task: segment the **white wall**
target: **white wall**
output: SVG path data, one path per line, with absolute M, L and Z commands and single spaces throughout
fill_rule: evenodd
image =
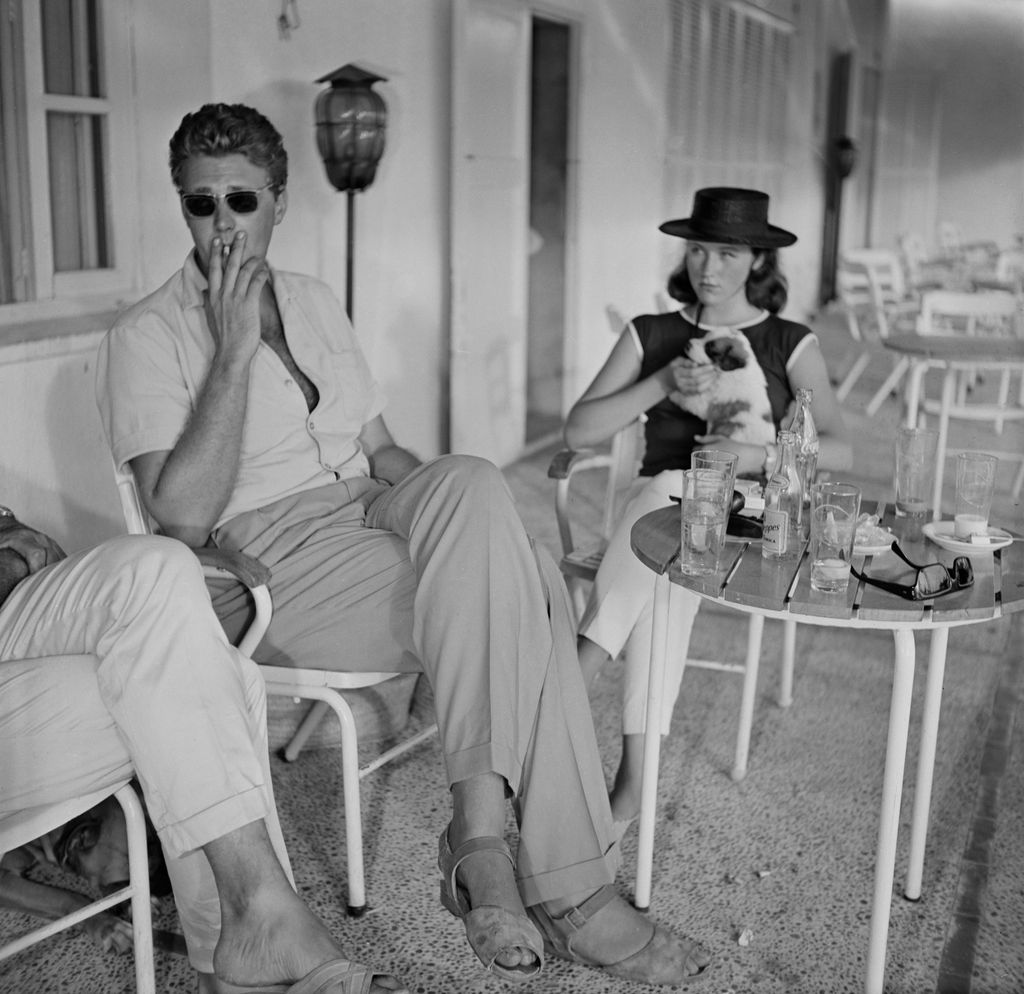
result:
M 934 226 L 945 220 L 959 224 L 966 241 L 989 240 L 1008 247 L 1024 229 L 1024 4 L 1017 0 L 892 0 L 891 35 L 888 63 L 906 73 L 932 73 L 940 91 L 941 121 L 938 169 L 938 203 Z M 934 240 L 935 230 L 921 233 Z

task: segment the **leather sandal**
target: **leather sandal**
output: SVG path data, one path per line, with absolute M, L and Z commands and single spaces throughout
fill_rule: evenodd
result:
M 456 876 L 458 868 L 467 857 L 482 851 L 497 851 L 507 858 L 514 869 L 514 860 L 508 845 L 499 837 L 481 837 L 469 840 L 452 853 L 447 828 L 440 834 L 438 864 L 441 875 L 440 888 L 441 903 L 455 917 L 463 920 L 471 948 L 486 968 L 506 981 L 523 982 L 536 978 L 542 969 L 544 944 L 538 929 L 527 915 L 514 913 L 503 907 L 491 905 L 470 906 L 468 893 L 458 882 Z M 510 949 L 529 949 L 537 956 L 536 962 L 529 966 L 506 967 L 496 959 L 501 952 Z
M 588 899 L 563 913 L 553 917 L 541 904 L 532 906 L 527 910 L 544 935 L 546 951 L 560 958 L 600 969 L 614 977 L 652 985 L 676 986 L 697 981 L 705 977 L 706 964 L 691 973 L 687 969 L 687 963 L 696 963 L 685 948 L 686 941 L 639 915 L 638 920 L 649 927 L 650 933 L 645 944 L 637 951 L 614 963 L 602 963 L 573 950 L 574 941 L 617 895 L 612 885 L 605 885 Z

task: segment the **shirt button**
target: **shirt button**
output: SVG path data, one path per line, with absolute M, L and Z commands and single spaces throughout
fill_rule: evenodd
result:
M 286 386 L 291 386 L 295 382 L 291 379 L 286 379 L 284 382 Z
M 310 430 L 315 430 L 315 425 L 314 421 L 310 420 L 308 424 Z

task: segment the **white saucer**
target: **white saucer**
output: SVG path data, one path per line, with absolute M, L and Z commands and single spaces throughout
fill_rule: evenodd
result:
M 1009 533 L 1001 529 L 993 527 L 988 528 L 988 544 L 975 543 L 955 537 L 953 520 L 927 522 L 922 529 L 924 535 L 943 548 L 956 553 L 971 555 L 976 555 L 1004 548 L 1012 543 L 1013 539 Z

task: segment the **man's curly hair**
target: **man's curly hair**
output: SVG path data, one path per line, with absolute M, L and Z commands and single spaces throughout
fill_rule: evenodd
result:
M 169 162 L 172 180 L 177 188 L 181 189 L 181 174 L 185 163 L 191 156 L 208 156 L 215 157 L 237 154 L 245 156 L 251 163 L 266 170 L 275 193 L 279 193 L 287 184 L 288 159 L 281 135 L 265 116 L 254 109 L 242 104 L 211 103 L 185 115 L 169 143 Z

